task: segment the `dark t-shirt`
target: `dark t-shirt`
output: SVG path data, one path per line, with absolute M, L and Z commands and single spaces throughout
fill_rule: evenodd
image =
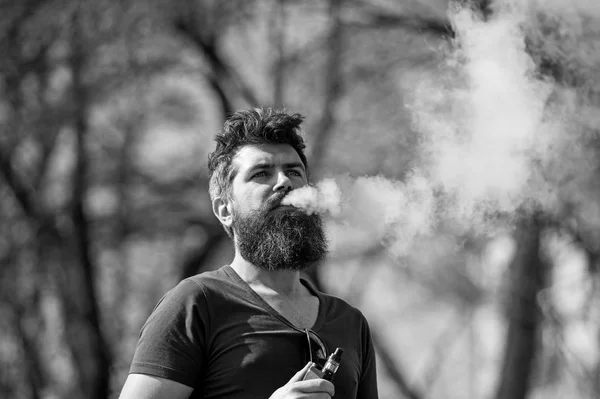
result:
M 304 331 L 295 327 L 269 305 L 244 282 L 229 265 L 218 270 L 197 275 L 182 281 L 161 299 L 143 327 L 129 373 L 147 374 L 176 381 L 194 388 L 191 398 L 266 399 L 277 389 L 282 386 L 309 361 L 308 340 Z M 321 337 L 330 353 L 338 346 L 344 350 L 341 365 L 333 381 L 336 388 L 335 399 L 374 399 L 378 397 L 376 379 L 375 355 L 367 322 L 360 311 L 338 298 L 318 292 L 306 280 L 300 280 L 320 299 L 319 312 L 313 330 Z

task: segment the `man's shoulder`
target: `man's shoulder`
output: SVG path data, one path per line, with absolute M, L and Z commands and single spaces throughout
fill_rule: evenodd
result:
M 229 302 L 239 300 L 243 294 L 239 285 L 230 275 L 227 271 L 227 267 L 225 266 L 216 270 L 208 271 L 183 279 L 166 293 L 159 302 L 171 303 L 171 306 L 185 306 L 185 304 L 204 304 L 211 307 L 216 306 L 221 306 L 224 301 Z
M 191 281 L 197 283 L 209 283 L 211 282 L 227 280 L 228 278 L 226 271 L 228 265 L 224 265 L 216 269 L 208 271 L 203 272 L 189 277 L 182 281 Z
M 191 287 L 187 289 L 205 291 L 203 292 L 214 291 L 221 292 L 224 290 L 228 290 L 228 288 L 238 286 L 231 277 L 227 270 L 227 265 L 214 270 L 203 272 L 187 278 L 183 280 L 178 285 L 184 287 Z

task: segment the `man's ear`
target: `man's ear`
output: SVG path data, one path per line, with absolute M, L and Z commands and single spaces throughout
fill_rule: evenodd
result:
M 224 226 L 231 227 L 233 221 L 232 218 L 232 210 L 230 201 L 224 198 L 220 197 L 215 197 L 212 202 L 212 208 L 215 215 Z

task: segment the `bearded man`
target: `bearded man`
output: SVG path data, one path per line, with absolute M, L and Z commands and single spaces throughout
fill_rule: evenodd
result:
M 223 131 L 216 136 L 216 150 L 209 155 L 210 191 L 213 211 L 234 243 L 235 257 L 229 265 L 185 279 L 163 297 L 143 326 L 128 377 L 120 399 L 188 399 L 289 399 L 293 398 L 328 399 L 334 396 L 341 399 L 377 399 L 375 356 L 368 324 L 361 312 L 340 299 L 318 291 L 299 274 L 305 268 L 324 259 L 327 253 L 327 242 L 321 217 L 280 203 L 290 191 L 310 184 L 304 142 L 300 135 L 301 115 L 270 108 L 256 108 L 237 112 L 226 120 Z M 343 349 L 343 358 L 332 382 L 322 378 L 305 379 L 311 366 L 324 364 L 324 359 L 336 348 Z

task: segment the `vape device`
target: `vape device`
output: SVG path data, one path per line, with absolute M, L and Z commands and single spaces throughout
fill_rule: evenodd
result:
M 321 369 L 317 364 L 311 366 L 304 376 L 303 380 L 308 380 L 318 378 L 323 378 L 331 382 L 339 366 L 343 352 L 342 348 L 336 348 L 335 352 L 331 354 Z

